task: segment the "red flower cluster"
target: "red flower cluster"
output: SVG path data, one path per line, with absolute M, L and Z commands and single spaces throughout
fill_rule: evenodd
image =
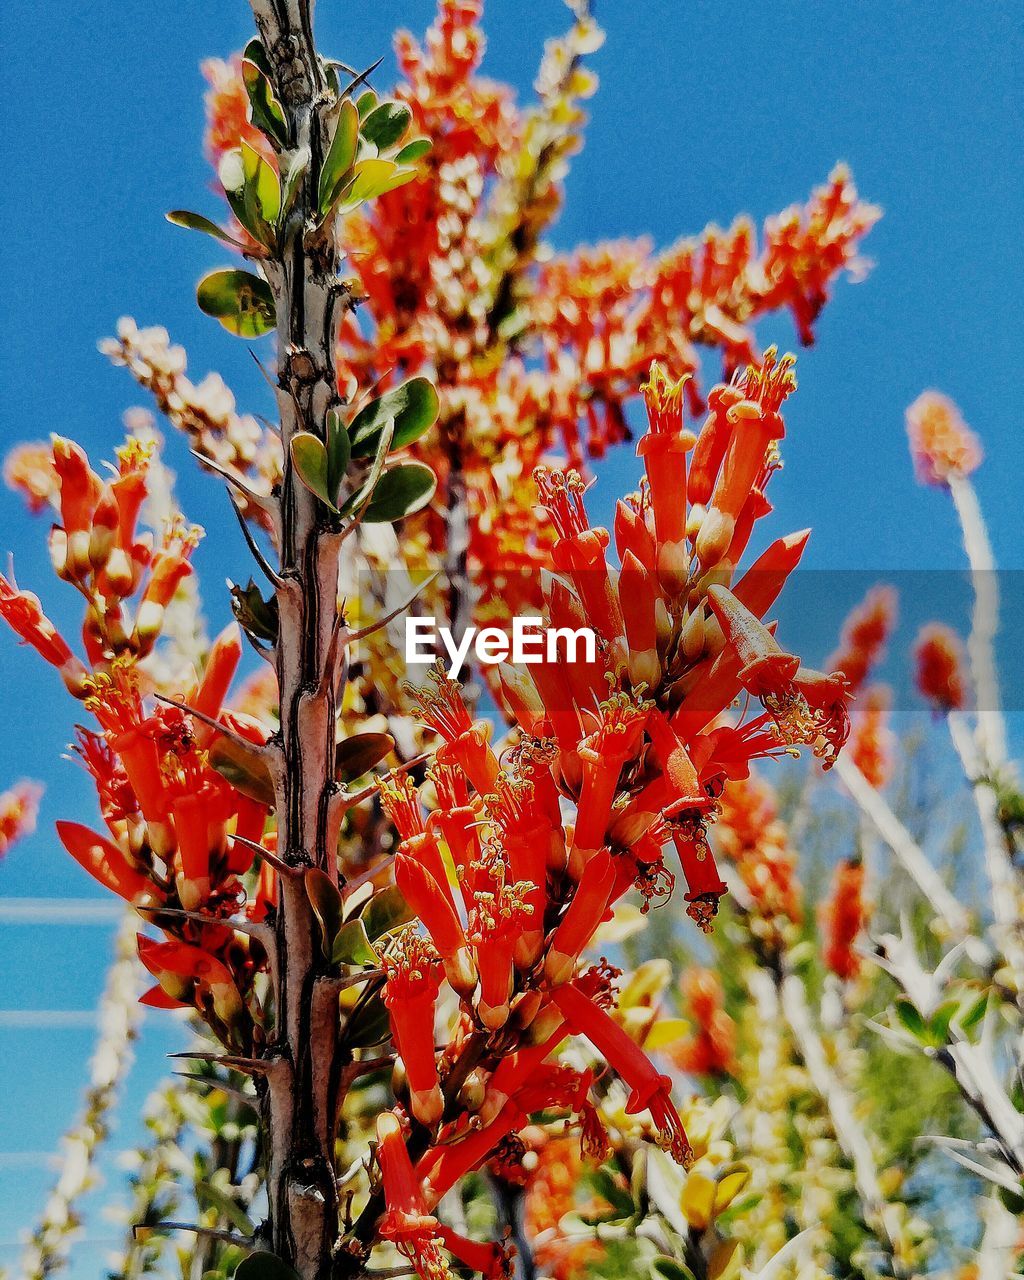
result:
M 906 411 L 907 431 L 916 474 L 921 483 L 945 488 L 953 478 L 964 478 L 978 468 L 984 456 L 978 437 L 965 423 L 956 404 L 947 397 L 936 391 L 924 391 Z
M 680 984 L 683 997 L 693 1019 L 694 1032 L 669 1050 L 672 1061 L 681 1071 L 701 1075 L 730 1075 L 736 1071 L 737 1028 L 734 1021 L 724 1008 L 724 994 L 721 982 L 713 970 L 693 966 L 685 972 Z
M 823 955 L 826 966 L 843 981 L 849 981 L 856 977 L 861 967 L 861 959 L 854 948 L 866 924 L 868 911 L 864 896 L 864 866 L 859 860 L 846 859 L 836 867 L 830 899 L 822 907 L 820 915 L 822 931 L 826 934 Z
M 4 856 L 16 842 L 34 831 L 43 788 L 34 782 L 22 781 L 0 794 L 0 859 Z
M 49 536 L 55 572 L 84 595 L 83 662 L 44 614 L 37 598 L 0 575 L 0 613 L 20 637 L 59 670 L 67 686 L 97 721 L 98 729 L 78 727 L 75 751 L 94 780 L 107 833 L 100 835 L 74 822 L 58 822 L 58 833 L 69 854 L 104 886 L 131 903 L 170 936 L 163 942 L 139 937 L 140 957 L 159 983 L 143 1000 L 159 1006 L 195 1005 L 228 1044 L 250 1045 L 254 1034 L 251 981 L 265 959 L 261 948 L 227 922 L 246 898 L 240 877 L 251 867 L 269 809 L 269 795 L 258 799 L 235 788 L 212 764 L 228 733 L 237 753 L 251 743 L 255 753 L 268 735 L 255 719 L 222 709 L 241 654 L 240 630 L 232 624 L 213 645 L 203 674 L 185 698 L 190 711 L 147 698 L 154 684 L 143 663 L 158 641 L 167 608 L 190 571 L 189 558 L 200 532 L 174 518 L 158 539 L 136 528 L 147 491 L 151 447 L 130 436 L 110 479 L 102 480 L 77 444 L 55 437 L 51 457 L 55 486 L 51 499 L 62 517 Z M 264 878 L 250 913 L 258 920 L 274 887 Z M 202 909 L 202 921 L 187 917 Z
M 963 647 L 957 634 L 945 624 L 931 623 L 922 627 L 914 643 L 913 652 L 916 664 L 915 682 L 919 691 L 938 713 L 960 710 L 966 705 L 966 690 Z
M 689 914 L 708 930 L 724 888 L 706 834 L 725 782 L 747 776 L 752 758 L 788 753 L 804 743 L 829 766 L 848 729 L 844 679 L 803 669 L 762 621 L 799 557 L 807 537 L 777 541 L 729 588 L 755 521 L 769 509 L 762 492 L 784 429 L 779 410 L 793 383 L 790 357 L 778 362 L 772 352 L 742 377 L 712 392 L 710 413 L 698 436 L 683 427 L 684 380 L 674 384 L 656 367 L 645 389 L 651 428 L 638 447 L 647 474 L 642 493 L 618 508 L 614 530 L 620 569 L 607 563 L 611 534 L 589 524 L 578 474 L 538 468 L 535 482 L 556 533 L 544 585 L 544 622 L 551 627 L 590 627 L 599 639 L 595 660 L 499 668 L 500 694 L 518 736 L 500 759 L 484 722 L 471 719 L 458 687 L 438 665 L 419 697 L 423 720 L 441 739 L 424 789 L 405 777 L 381 782 L 382 801 L 399 833 L 395 880 L 427 933 L 405 932 L 385 959 L 385 1003 L 405 1069 L 410 1113 L 432 1141 L 414 1169 L 429 1209 L 463 1174 L 484 1162 L 541 1107 L 575 1113 L 587 1134 L 595 1128 L 587 1076 L 546 1061 L 568 1034 L 583 1035 L 630 1088 L 627 1112 L 650 1111 L 659 1142 L 685 1164 L 690 1148 L 663 1076 L 609 1011 L 616 1001 L 607 967 L 587 968 L 582 954 L 617 901 L 634 885 L 648 906 L 675 884 L 662 850 L 674 843 L 686 882 Z M 442 985 L 458 997 L 459 1015 L 434 1048 Z M 757 715 L 722 724 L 720 714 L 742 693 L 762 704 Z M 460 1065 L 473 1052 L 472 1108 L 455 1097 Z
M 758 777 L 752 775 L 726 787 L 721 799 L 721 813 L 717 827 L 717 846 L 723 858 L 735 866 L 750 900 L 752 909 L 773 932 L 789 923 L 799 924 L 803 917 L 802 892 L 796 876 L 796 855 L 790 845 L 787 827 L 779 817 L 775 794 L 769 785 Z
M 889 721 L 892 698 L 890 687 L 876 683 L 868 688 L 852 717 L 851 734 L 847 750 L 850 758 L 869 783 L 877 789 L 885 788 L 891 776 L 895 744 Z
M 846 677 L 852 694 L 860 691 L 874 668 L 884 657 L 885 647 L 897 622 L 898 597 L 895 589 L 885 585 L 878 585 L 869 590 L 862 601 L 850 612 L 843 625 L 839 647 L 826 661 L 828 669 L 841 670 Z

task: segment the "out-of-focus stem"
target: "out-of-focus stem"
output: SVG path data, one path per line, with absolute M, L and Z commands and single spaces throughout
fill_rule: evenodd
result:
M 780 992 L 781 1007 L 811 1081 L 826 1107 L 836 1139 L 851 1164 L 865 1222 L 888 1256 L 895 1276 L 908 1275 L 899 1258 L 900 1229 L 893 1205 L 886 1200 L 881 1188 L 877 1167 L 867 1134 L 855 1117 L 852 1102 L 840 1080 L 829 1066 L 823 1045 L 813 1024 L 802 980 L 795 973 L 788 973 L 781 979 Z
M 945 932 L 956 941 L 966 941 L 973 958 L 981 960 L 983 944 L 973 937 L 970 915 L 947 887 L 923 851 L 900 821 L 881 794 L 871 785 L 853 762 L 847 756 L 840 756 L 835 766 L 836 772 L 854 800 L 888 846 L 899 864 L 912 880 L 943 922 Z
M 95 1184 L 95 1159 L 108 1134 L 110 1118 L 119 1088 L 132 1062 L 132 1047 L 141 1017 L 141 1007 L 137 1002 L 140 986 L 140 972 L 136 955 L 135 938 L 138 922 L 134 911 L 128 910 L 117 933 L 114 954 L 99 1008 L 99 1036 L 90 1066 L 89 1084 L 79 1120 L 62 1140 L 61 1172 L 23 1255 L 19 1271 L 21 1280 L 43 1280 L 61 1270 L 67 1263 L 72 1238 L 79 1225 L 77 1201 Z
M 999 594 L 995 559 L 975 491 L 969 479 L 954 476 L 949 482 L 949 488 L 961 526 L 964 545 L 971 571 L 974 598 L 968 652 L 976 701 L 978 746 L 989 769 L 994 771 L 1006 764 L 1006 734 L 995 657 L 995 640 L 999 623 Z
M 1003 956 L 1011 972 L 1018 1002 L 1024 1001 L 1024 937 L 1022 933 L 1021 887 L 1009 856 L 1004 829 L 999 819 L 997 794 L 986 775 L 978 743 L 959 713 L 951 713 L 947 718 L 950 735 L 974 794 L 982 835 L 985 865 L 989 886 L 994 925 L 992 933 L 997 949 Z

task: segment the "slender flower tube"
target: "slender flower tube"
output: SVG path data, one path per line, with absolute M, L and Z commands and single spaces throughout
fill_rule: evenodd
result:
M 417 1119 L 428 1128 L 434 1128 L 441 1120 L 444 1104 L 439 1084 L 434 1047 L 435 1006 L 442 975 L 440 956 L 430 941 L 418 935 L 410 928 L 403 932 L 393 953 L 384 957 L 381 962 L 386 976 L 383 999 L 389 1012 L 393 1036 L 404 1064 L 409 1084 L 411 1108 Z
M 658 1129 L 658 1143 L 686 1168 L 692 1162 L 693 1154 L 680 1118 L 670 1098 L 671 1080 L 657 1070 L 640 1048 L 611 1016 L 571 983 L 554 989 L 551 999 L 560 1008 L 573 1031 L 586 1037 L 631 1089 L 625 1109 L 629 1115 L 648 1109 Z
M 420 1181 L 415 1175 L 408 1152 L 400 1119 L 389 1110 L 377 1117 L 377 1160 L 380 1168 L 387 1208 L 377 1228 L 381 1237 L 394 1243 L 401 1253 L 412 1262 L 422 1280 L 451 1280 L 451 1273 L 437 1242 L 439 1222 L 427 1209 Z
M 637 444 L 637 455 L 643 459 L 651 497 L 657 543 L 657 571 L 662 586 L 674 596 L 686 586 L 690 558 L 686 546 L 687 474 L 686 454 L 695 445 L 696 437 L 683 427 L 683 393 L 689 378 L 687 374 L 673 384 L 656 361 L 651 367 L 649 379 L 641 388 L 647 408 L 650 430 Z
M 649 692 L 656 690 L 661 681 L 662 665 L 658 650 L 658 624 L 657 609 L 660 597 L 656 581 L 632 552 L 627 550 L 623 556 L 618 589 L 625 625 L 629 653 L 628 666 L 630 680 L 635 685 L 644 684 Z
M 0 615 L 23 641 L 35 649 L 43 659 L 58 669 L 67 688 L 75 697 L 85 697 L 86 669 L 42 610 L 38 597 L 31 592 L 19 590 L 14 582 L 0 574 Z
M 617 880 L 615 864 L 610 853 L 602 850 L 588 861 L 570 904 L 553 935 L 545 956 L 544 970 L 545 978 L 552 987 L 560 985 L 572 977 L 581 952 L 588 943 L 607 912 Z

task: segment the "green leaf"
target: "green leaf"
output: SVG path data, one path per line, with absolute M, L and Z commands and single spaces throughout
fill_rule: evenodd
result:
M 429 503 L 436 489 L 436 478 L 431 468 L 424 463 L 412 462 L 399 465 L 383 472 L 362 518 L 368 523 L 392 523 L 417 512 Z
M 275 798 L 273 779 L 265 760 L 256 750 L 248 751 L 236 740 L 218 733 L 209 747 L 208 757 L 209 765 L 242 794 L 262 804 L 273 805 Z
M 369 501 L 385 465 L 393 436 L 394 422 L 390 420 L 385 423 L 377 444 L 377 451 L 367 479 L 360 489 L 349 498 L 342 508 L 342 515 L 358 514 Z
M 351 458 L 351 440 L 340 413 L 333 409 L 328 411 L 326 419 L 327 483 L 329 492 L 335 502 L 349 465 Z
M 390 181 L 399 170 L 392 160 L 376 158 L 368 158 L 358 162 L 353 168 L 351 185 L 346 184 L 340 208 L 347 211 L 353 209 L 359 204 L 380 194 L 387 190 Z
M 197 288 L 197 303 L 203 312 L 217 319 L 229 332 L 245 338 L 259 337 L 273 330 L 276 320 L 274 299 L 270 287 L 265 280 L 239 268 L 213 271 L 202 279 Z
M 390 1036 L 390 1017 L 379 992 L 374 992 L 371 996 L 361 1001 L 352 1014 L 343 1031 L 341 1042 L 346 1048 L 360 1048 L 381 1043 Z
M 286 1263 L 271 1253 L 263 1251 L 257 1251 L 248 1255 L 239 1265 L 234 1274 L 234 1280 L 300 1280 L 298 1274 Z
M 958 1017 L 958 1024 L 964 1034 L 969 1036 L 982 1022 L 987 1012 L 989 1000 L 989 993 L 986 989 L 975 1000 L 964 1007 Z
M 369 939 L 375 941 L 384 935 L 407 923 L 414 918 L 413 913 L 397 886 L 391 885 L 375 893 L 364 906 L 359 917 L 363 924 Z
M 269 228 L 275 226 L 281 209 L 281 192 L 280 181 L 274 168 L 249 144 L 243 141 L 240 147 L 246 184 L 244 198 L 252 203 L 256 216 Z
M 261 220 L 255 201 L 255 196 L 247 179 L 246 169 L 241 150 L 237 148 L 224 153 L 218 165 L 218 174 L 229 206 L 242 226 L 260 243 L 267 244 L 270 238 L 268 226 Z
M 428 138 L 416 138 L 407 143 L 394 157 L 396 163 L 401 166 L 414 164 L 428 154 L 432 149 L 432 141 Z
M 363 921 L 358 918 L 347 922 L 340 927 L 333 942 L 332 955 L 333 962 L 340 965 L 355 967 L 374 968 L 378 965 L 378 957 L 370 943 Z
M 259 38 L 253 37 L 246 45 L 242 54 L 242 58 L 252 63 L 269 78 L 271 72 L 270 63 L 264 46 Z
M 384 424 L 391 418 L 394 422 L 394 433 L 391 447 L 395 449 L 405 447 L 421 437 L 436 421 L 439 410 L 438 395 L 432 383 L 426 378 L 416 377 L 372 400 L 359 411 L 349 426 L 353 457 L 362 457 L 373 453 Z
M 325 445 L 318 437 L 308 432 L 298 432 L 291 439 L 290 448 L 292 463 L 296 473 L 304 486 L 334 512 L 338 510 L 331 496 L 328 483 L 328 457 Z
M 651 1264 L 651 1274 L 654 1280 L 694 1280 L 692 1271 L 682 1263 L 670 1257 L 664 1256 L 653 1260 Z
M 201 215 L 185 210 L 172 210 L 165 215 L 167 220 L 174 225 L 208 234 L 238 249 L 244 251 L 246 247 L 222 228 L 211 220 Z
M 366 89 L 359 97 L 356 102 L 359 118 L 361 120 L 365 118 L 374 108 L 377 102 L 377 94 L 371 89 Z
M 395 745 L 395 741 L 390 734 L 382 732 L 366 732 L 353 735 L 337 743 L 335 761 L 336 778 L 341 781 L 350 781 L 363 775 L 373 768 L 388 755 Z
M 363 137 L 369 142 L 376 146 L 379 152 L 384 152 L 398 143 L 407 131 L 412 119 L 412 112 L 405 104 L 393 101 L 384 101 L 366 116 L 361 129 Z
M 197 1196 L 201 1205 L 205 1202 L 249 1238 L 255 1234 L 255 1226 L 242 1208 L 229 1193 L 208 1182 L 198 1181 L 195 1185 Z
M 352 166 L 355 159 L 359 134 L 359 118 L 356 106 L 350 99 L 344 99 L 340 107 L 336 129 L 329 149 L 321 170 L 318 191 L 318 205 L 321 215 L 326 214 L 338 195 L 341 182 Z
M 288 132 L 286 119 L 280 103 L 275 95 L 268 76 L 260 66 L 247 58 L 242 59 L 242 77 L 250 100 L 252 123 L 281 147 L 287 146 Z
M 265 600 L 251 578 L 245 589 L 233 583 L 230 587 L 232 612 L 239 623 L 248 634 L 255 639 L 276 644 L 279 628 L 278 609 L 276 599 Z
M 323 950 L 326 957 L 331 958 L 336 939 L 342 926 L 343 904 L 341 894 L 337 886 L 326 873 L 318 868 L 310 867 L 304 873 L 304 881 L 307 894 L 320 926 Z
M 894 1008 L 897 1018 L 904 1028 L 915 1038 L 924 1041 L 927 1036 L 927 1029 L 922 1015 L 909 999 L 901 997 L 895 1001 Z
M 940 1004 L 928 1021 L 928 1033 L 930 1042 L 933 1046 L 938 1047 L 946 1043 L 951 1022 L 959 1010 L 959 1000 L 951 999 Z

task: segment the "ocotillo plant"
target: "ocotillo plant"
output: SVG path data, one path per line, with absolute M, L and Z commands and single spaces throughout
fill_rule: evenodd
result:
M 746 224 L 654 260 L 587 252 L 536 272 L 534 254 L 578 120 L 580 61 L 596 36 L 584 14 L 551 61 L 537 112 L 518 122 L 501 92 L 474 87 L 478 5 L 445 2 L 425 50 L 403 43 L 407 90 L 388 100 L 315 49 L 309 0 L 253 4 L 258 31 L 236 68 L 243 109 L 214 145 L 232 226 L 179 211 L 172 220 L 228 241 L 255 269 L 217 271 L 200 282 L 199 306 L 244 339 L 276 334 L 276 426 L 265 434 L 222 389 L 195 389 L 161 337 L 126 324 L 108 350 L 152 390 L 206 467 L 223 477 L 270 596 L 251 585 L 232 592 L 237 622 L 276 676 L 275 716 L 232 710 L 228 693 L 242 651 L 238 628 L 221 633 L 195 682 L 169 683 L 151 661 L 199 534 L 179 517 L 140 535 L 153 443 L 131 435 L 107 480 L 69 440 L 15 461 L 14 479 L 60 515 L 49 544 L 57 573 L 86 600 L 80 655 L 54 630 L 34 595 L 3 578 L 0 612 L 57 669 L 97 726 L 79 729 L 78 752 L 96 782 L 107 834 L 65 821 L 59 833 L 70 854 L 144 917 L 138 954 L 156 980 L 148 1004 L 194 1007 L 222 1047 L 210 1060 L 254 1079 L 260 1105 L 267 1211 L 256 1231 L 236 1236 L 248 1275 L 359 1276 L 380 1244 L 395 1246 L 427 1278 L 460 1264 L 494 1275 L 510 1261 L 503 1241 L 471 1239 L 446 1220 L 440 1200 L 483 1164 L 511 1166 L 532 1117 L 553 1112 L 572 1121 L 590 1158 L 607 1148 L 593 1073 L 553 1060 L 568 1036 L 583 1037 L 628 1087 L 627 1114 L 649 1113 L 648 1137 L 686 1168 L 696 1155 L 662 1073 L 616 1015 L 616 970 L 580 958 L 616 902 L 634 888 L 645 907 L 675 887 L 664 849 L 679 856 L 689 916 L 710 931 L 724 888 L 708 838 L 725 782 L 745 777 L 752 759 L 807 749 L 830 767 L 848 735 L 845 676 L 806 669 L 765 620 L 805 547 L 806 533 L 779 538 L 747 568 L 741 567 L 784 436 L 783 403 L 796 388 L 792 358 L 757 352 L 750 324 L 769 309 L 791 306 L 802 338 L 874 217 L 841 172 L 800 211 L 773 222 L 759 251 Z M 340 580 L 376 525 L 399 527 L 396 558 L 415 537 L 448 568 L 449 612 L 465 620 L 467 568 L 548 570 L 519 597 L 551 627 L 590 629 L 597 641 L 587 661 L 502 670 L 491 683 L 508 735 L 502 751 L 442 668 L 417 696 L 431 767 L 374 729 L 349 707 L 351 648 L 386 625 L 357 626 Z M 647 478 L 617 509 L 613 536 L 588 521 L 580 472 L 549 457 L 562 441 L 573 464 L 626 436 L 623 402 L 642 392 L 650 421 L 638 447 Z M 393 1066 L 392 1096 L 354 1173 L 339 1162 L 339 1119 L 356 1080 Z M 459 277 L 485 191 L 493 240 L 476 251 L 491 275 Z M 376 827 L 356 815 L 377 798 L 398 832 L 390 886 Z M 721 348 L 728 377 L 700 400 L 694 344 Z M 510 139 L 534 167 L 501 170 L 502 144 Z M 757 712 L 728 723 L 719 718 L 741 695 Z M 393 768 L 370 786 L 350 786 L 390 756 Z M 368 335 L 355 322 L 364 304 L 376 323 Z M 347 848 L 370 874 L 347 875 Z M 532 342 L 548 367 L 527 367 Z

